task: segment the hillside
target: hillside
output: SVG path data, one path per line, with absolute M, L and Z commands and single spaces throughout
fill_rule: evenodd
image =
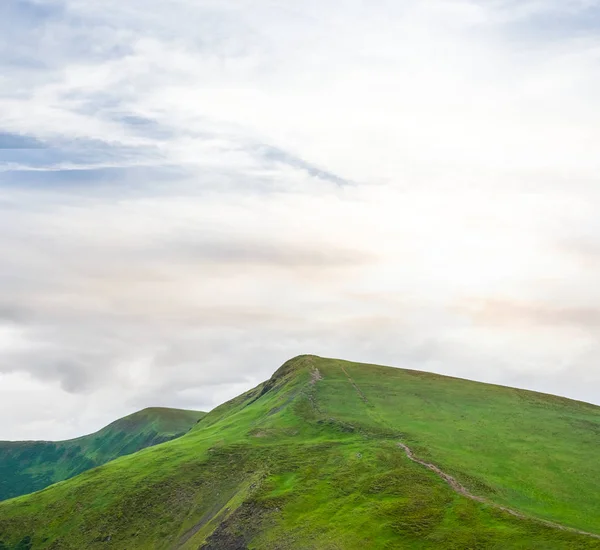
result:
M 176 440 L 123 457 L 40 492 L 0 503 L 0 548 L 95 549 L 200 549 L 208 550 L 273 549 L 541 549 L 600 549 L 600 443 L 600 407 L 553 396 L 424 373 L 301 355 L 285 364 L 266 382 L 207 414 L 189 433 Z
M 58 481 L 64 480 L 121 456 L 133 453 L 141 449 L 174 439 L 186 433 L 204 414 L 200 412 L 165 408 L 148 408 L 118 420 L 95 433 L 71 440 L 54 442 L 48 441 L 0 442 L 0 500 L 6 499 L 40 490 Z

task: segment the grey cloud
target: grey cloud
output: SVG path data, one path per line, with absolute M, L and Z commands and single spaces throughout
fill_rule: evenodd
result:
M 135 402 L 170 399 L 177 405 L 179 393 L 191 387 L 205 387 L 202 407 L 217 404 L 208 398 L 212 388 L 247 381 L 246 369 L 252 368 L 254 382 L 286 358 L 287 352 L 273 353 L 273 360 L 248 360 L 252 354 L 268 356 L 270 347 L 278 348 L 286 338 L 310 324 L 310 317 L 301 301 L 302 291 L 278 305 L 276 292 L 267 298 L 270 283 L 291 289 L 298 270 L 312 273 L 368 265 L 372 255 L 315 242 L 310 245 L 285 242 L 285 236 L 267 235 L 261 241 L 235 234 L 226 239 L 205 234 L 199 242 L 189 237 L 190 231 L 161 234 L 159 239 L 121 240 L 83 232 L 55 233 L 51 225 L 64 215 L 54 211 L 54 202 L 49 210 L 31 205 L 17 211 L 22 225 L 0 236 L 0 245 L 5 249 L 5 265 L 0 277 L 0 316 L 23 333 L 30 349 L 0 353 L 0 372 L 24 372 L 44 382 L 58 382 L 67 393 L 84 394 L 121 384 L 131 387 Z M 260 276 L 241 297 L 246 303 L 229 303 L 227 295 L 237 289 L 228 287 L 227 278 L 242 275 L 247 283 Z M 140 379 L 129 380 L 129 369 L 141 360 L 148 372 Z M 93 212 L 94 201 L 76 198 L 74 204 Z M 188 294 L 196 287 L 199 297 L 191 301 Z M 260 268 L 262 275 L 252 274 L 252 268 Z M 101 218 L 91 226 L 103 227 Z M 302 352 L 303 344 L 293 351 Z
M 319 168 L 285 151 L 278 148 L 266 145 L 259 145 L 254 148 L 261 157 L 268 161 L 285 164 L 298 169 L 305 171 L 312 176 L 318 178 L 328 181 L 341 186 L 353 184 L 350 181 L 328 171 Z
M 31 318 L 31 311 L 24 307 L 18 299 L 12 300 L 0 298 L 0 323 L 21 323 Z
M 247 240 L 243 238 L 228 241 L 217 239 L 210 242 L 200 242 L 182 246 L 189 254 L 191 258 L 218 264 L 235 264 L 262 265 L 291 268 L 301 267 L 318 268 L 347 267 L 366 264 L 374 261 L 373 255 L 363 251 L 315 245 L 300 245 L 292 243 L 272 243 Z
M 77 338 L 77 330 L 72 330 L 67 326 L 62 327 L 63 337 L 54 341 L 51 350 L 34 340 L 30 341 L 31 350 L 1 354 L 0 367 L 0 373 L 26 372 L 38 380 L 48 382 L 58 382 L 67 393 L 86 393 L 102 385 L 102 377 L 109 374 L 114 358 L 115 349 L 109 349 L 94 353 L 84 349 L 85 344 L 81 342 L 76 345 L 69 345 L 68 337 Z

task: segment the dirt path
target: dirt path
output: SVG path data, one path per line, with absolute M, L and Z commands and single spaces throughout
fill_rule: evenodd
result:
M 369 404 L 369 402 L 365 395 L 360 388 L 359 388 L 343 366 L 341 366 L 341 368 L 351 384 L 354 388 L 361 399 L 367 404 Z
M 311 372 L 311 377 L 310 384 L 313 385 L 320 380 L 324 379 L 323 378 L 319 370 L 315 367 Z
M 398 446 L 403 449 L 407 456 L 410 460 L 423 466 L 432 471 L 441 478 L 455 491 L 463 496 L 477 502 L 488 505 L 505 512 L 519 519 L 533 521 L 540 523 L 549 527 L 590 537 L 600 540 L 600 535 L 565 526 L 563 525 L 524 514 L 512 509 L 493 502 L 472 493 L 452 476 L 446 473 L 433 464 L 424 461 L 416 457 L 410 448 L 402 442 L 398 442 Z M 366 404 L 370 404 L 366 396 L 357 385 L 343 366 L 340 367 L 359 396 Z
M 578 529 L 569 527 L 549 521 L 526 515 L 510 508 L 497 504 L 482 497 L 473 494 L 452 476 L 444 472 L 434 464 L 428 463 L 416 457 L 408 446 L 401 442 L 398 442 L 398 446 L 403 449 L 410 460 L 423 466 L 432 471 L 441 478 L 454 490 L 458 493 L 472 500 L 494 507 L 520 519 L 534 521 L 553 528 L 599 539 L 600 535 L 583 531 Z
M 473 494 L 455 478 L 438 468 L 435 464 L 431 464 L 416 457 L 410 448 L 402 442 L 398 442 L 398 447 L 402 448 L 409 459 L 430 470 L 445 481 L 452 489 L 461 495 L 475 501 L 495 508 L 520 519 L 537 522 L 552 528 L 593 538 L 600 539 L 600 535 L 594 533 L 590 533 L 561 524 L 527 515 L 479 496 Z M 368 405 L 370 405 L 369 401 L 367 397 L 350 376 L 345 368 L 341 366 L 342 370 L 362 400 Z

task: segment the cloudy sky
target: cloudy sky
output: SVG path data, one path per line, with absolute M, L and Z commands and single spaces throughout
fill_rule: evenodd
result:
M 0 2 L 0 439 L 65 438 L 92 431 L 119 416 L 150 405 L 209 409 L 266 378 L 285 360 L 302 352 L 419 369 L 559 394 L 600 404 L 600 4 L 590 0 L 173 0 L 10 0 Z

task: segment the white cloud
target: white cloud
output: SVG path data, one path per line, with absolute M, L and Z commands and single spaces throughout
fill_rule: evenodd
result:
M 598 372 L 592 359 L 599 345 L 594 311 L 600 308 L 598 281 L 600 236 L 595 209 L 600 140 L 600 42 L 589 21 L 600 14 L 597 2 L 511 1 L 346 2 L 310 1 L 293 8 L 285 2 L 38 0 L 28 13 L 37 23 L 23 27 L 18 64 L 1 47 L 0 129 L 46 142 L 43 162 L 27 155 L 0 157 L 0 247 L 4 253 L 0 282 L 0 317 L 10 327 L 0 342 L 0 375 L 5 379 L 0 437 L 76 435 L 139 406 L 166 405 L 207 408 L 268 376 L 285 358 L 307 352 L 425 369 L 555 392 L 600 403 Z M 12 406 L 31 409 L 20 425 L 3 421 Z M 518 329 L 497 321 L 497 311 L 519 317 Z M 84 405 L 79 421 L 62 422 Z M 99 170 L 112 170 L 106 179 L 93 180 Z M 45 388 L 44 408 L 39 405 L 39 388 Z M 15 29 L 22 13 L 11 12 Z M 566 312 L 563 323 L 547 324 Z

